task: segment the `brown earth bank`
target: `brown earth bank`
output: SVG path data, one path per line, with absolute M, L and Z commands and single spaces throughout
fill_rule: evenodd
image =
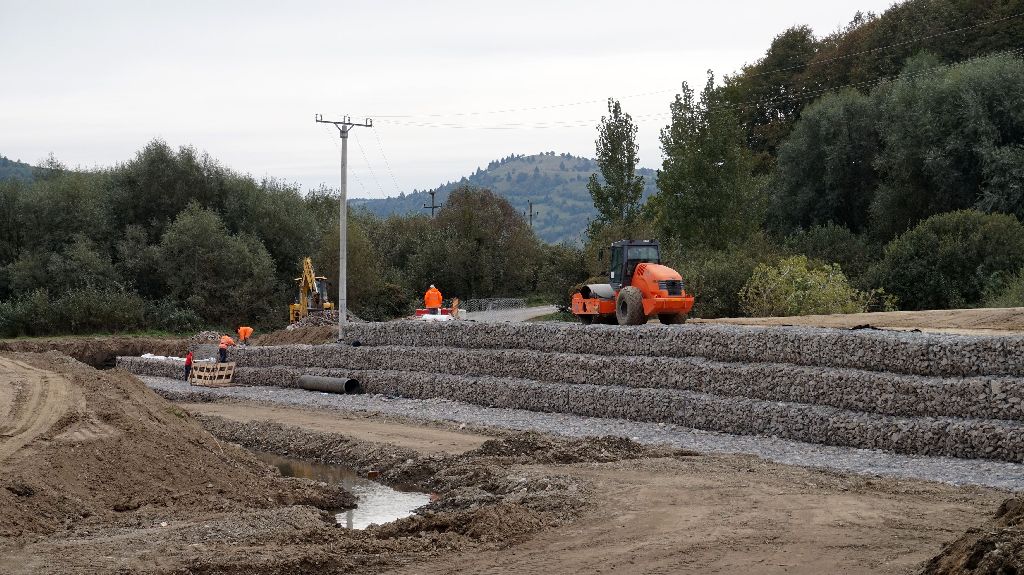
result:
M 913 330 L 970 335 L 1012 335 L 1024 333 L 1024 308 L 987 308 L 974 309 L 908 311 L 784 317 L 696 319 L 688 320 L 696 323 L 720 323 L 768 326 L 797 325 L 849 329 L 868 326 L 880 329 Z
M 1024 572 L 1024 500 L 1018 497 L 1004 501 L 993 519 L 979 526 L 974 527 L 927 564 L 922 575 L 951 575 L 960 574 L 983 575 L 1015 575 Z
M 98 531 L 148 530 L 173 522 L 236 513 L 263 514 L 265 522 L 272 520 L 274 510 L 296 505 L 314 505 L 327 510 L 352 506 L 355 498 L 340 487 L 305 480 L 286 478 L 239 447 L 216 440 L 183 411 L 162 399 L 130 375 L 96 370 L 54 351 L 46 354 L 0 354 L 0 573 L 75 572 L 74 565 L 65 565 L 61 555 L 23 553 L 35 541 L 52 537 L 67 541 Z M 289 509 L 280 522 L 298 514 L 308 525 L 329 525 L 330 517 L 312 507 Z M 129 562 L 118 565 L 130 571 L 145 570 L 145 565 Z
M 96 368 L 113 368 L 117 356 L 138 356 L 148 353 L 166 356 L 184 356 L 189 345 L 189 340 L 185 338 L 168 338 L 145 336 L 107 336 L 6 339 L 0 339 L 0 351 L 30 353 L 44 353 L 48 351 L 56 351 Z

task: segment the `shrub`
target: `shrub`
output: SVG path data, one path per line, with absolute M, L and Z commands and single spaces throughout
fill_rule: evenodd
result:
M 742 312 L 739 293 L 759 264 L 772 263 L 779 258 L 779 248 L 773 244 L 762 234 L 754 234 L 747 243 L 720 250 L 690 250 L 685 247 L 673 247 L 668 253 L 667 262 L 682 275 L 687 291 L 695 297 L 693 315 L 701 318 L 732 317 L 739 316 Z
M 1022 270 L 1005 281 L 998 282 L 992 288 L 984 303 L 985 307 L 995 308 L 1018 307 L 1024 307 L 1024 268 Z
M 820 314 L 855 313 L 866 311 L 870 295 L 852 288 L 838 264 L 826 264 L 814 266 L 806 256 L 800 255 L 784 259 L 774 266 L 763 264 L 758 265 L 749 279 L 738 294 L 743 312 L 754 317 L 789 316 Z
M 990 293 L 998 279 L 1015 273 L 1024 267 L 1024 226 L 1012 215 L 983 213 L 967 210 L 932 216 L 888 244 L 881 261 L 869 270 L 870 281 L 898 297 L 902 309 L 944 309 L 975 306 L 981 304 L 986 293 Z

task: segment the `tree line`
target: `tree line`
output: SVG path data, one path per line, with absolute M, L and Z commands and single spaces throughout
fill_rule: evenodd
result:
M 1024 3 L 977 3 L 910 0 L 880 15 L 860 15 L 844 30 L 819 40 L 804 26 L 780 33 L 762 59 L 716 86 L 712 73 L 700 92 L 685 84 L 670 105 L 671 121 L 661 132 L 662 165 L 657 175 L 657 194 L 641 206 L 634 180 L 620 177 L 635 166 L 635 123 L 614 99 L 599 127 L 598 160 L 608 186 L 589 186 L 599 214 L 588 230 L 587 273 L 595 280 L 605 264 L 595 259 L 599 248 L 620 237 L 658 237 L 664 242 L 666 259 L 681 272 L 696 296 L 698 316 L 769 315 L 1024 304 L 1024 226 L 1024 67 L 1018 47 L 1024 28 L 1018 24 Z
M 1012 16 L 1024 12 L 1023 2 L 969 3 L 946 0 L 911 0 L 880 15 L 858 16 L 846 29 L 820 39 L 802 26 L 780 33 L 763 58 L 716 86 L 711 73 L 703 87 L 684 86 L 669 104 L 671 120 L 661 133 L 662 168 L 655 173 L 637 173 L 636 127 L 626 110 L 613 99 L 597 130 L 595 173 L 586 183 L 596 211 L 581 244 L 548 245 L 537 239 L 522 214 L 497 194 L 468 182 L 455 187 L 438 214 L 378 217 L 359 209 L 349 210 L 349 307 L 367 319 L 386 319 L 409 313 L 429 283 L 461 298 L 538 294 L 564 304 L 575 286 L 608 273 L 598 251 L 616 239 L 659 237 L 666 261 L 681 272 L 702 316 L 775 315 L 1024 304 L 1024 64 L 1018 54 L 999 53 L 1020 45 L 1024 29 Z M 203 326 L 233 327 L 244 322 L 268 329 L 284 325 L 303 257 L 312 256 L 320 274 L 337 278 L 338 196 L 330 189 L 303 192 L 284 182 L 238 174 L 190 147 L 175 149 L 155 140 L 123 164 L 91 171 L 69 170 L 51 158 L 29 176 L 0 181 L 0 336 L 150 329 L 186 331 Z M 556 168 L 575 159 L 551 155 Z M 500 168 L 521 159 L 511 156 L 498 162 Z
M 130 160 L 111 168 L 89 171 L 70 170 L 53 160 L 37 169 L 31 181 L 16 179 L 0 181 L 0 336 L 139 330 L 185 332 L 206 326 L 228 328 L 246 323 L 270 330 L 286 324 L 288 304 L 293 301 L 302 258 L 309 256 L 336 291 L 338 252 L 338 196 L 334 190 L 322 189 L 303 194 L 297 187 L 275 180 L 258 180 L 235 172 L 189 146 L 175 150 L 158 140 L 147 145 Z M 348 292 L 351 311 L 367 319 L 387 319 L 410 313 L 428 285 L 434 282 L 449 295 L 463 298 L 520 295 L 545 290 L 545 264 L 558 249 L 539 242 L 520 213 L 488 190 L 466 187 L 453 193 L 434 219 L 424 215 L 378 218 L 361 210 L 350 210 L 348 227 L 349 271 Z

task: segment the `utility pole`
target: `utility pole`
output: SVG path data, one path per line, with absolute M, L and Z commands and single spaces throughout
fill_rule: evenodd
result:
M 528 213 L 529 225 L 532 229 L 533 225 L 532 223 L 534 215 L 539 215 L 540 211 L 534 211 L 532 204 L 532 200 L 528 200 L 528 205 L 529 209 Z
M 430 191 L 429 193 L 431 197 L 430 205 L 425 204 L 424 202 L 423 209 L 430 209 L 431 213 L 431 218 L 433 218 L 435 209 L 439 208 L 444 204 L 435 204 L 435 197 L 436 191 Z
M 362 123 L 352 122 L 350 116 L 345 116 L 339 121 L 324 120 L 321 114 L 316 114 L 315 119 L 316 123 L 326 123 L 333 124 L 338 130 L 342 141 L 340 167 L 340 219 L 339 228 L 340 240 L 338 297 L 337 308 L 339 313 L 338 334 L 338 341 L 342 341 L 347 321 L 347 165 L 347 144 L 349 131 L 354 127 L 372 127 L 372 120 L 368 118 Z

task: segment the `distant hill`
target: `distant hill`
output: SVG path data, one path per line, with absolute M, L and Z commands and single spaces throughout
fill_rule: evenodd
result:
M 19 179 L 28 182 L 33 181 L 33 169 L 31 165 L 17 161 L 12 160 L 0 155 L 0 181 L 12 179 Z
M 479 168 L 472 174 L 454 182 L 449 182 L 435 189 L 437 202 L 445 202 L 451 191 L 462 185 L 471 185 L 487 188 L 504 197 L 518 210 L 526 212 L 531 199 L 535 213 L 533 224 L 538 237 L 549 243 L 579 242 L 588 222 L 596 213 L 586 186 L 590 174 L 598 172 L 597 163 L 591 159 L 547 152 L 535 155 L 514 155 L 490 162 L 486 169 Z M 392 214 L 424 213 L 423 205 L 430 202 L 429 191 L 414 191 L 413 193 L 381 199 L 351 199 L 349 205 L 363 207 L 382 218 Z M 645 200 L 656 192 L 655 170 L 641 169 L 637 172 L 645 177 L 645 188 L 643 196 Z

